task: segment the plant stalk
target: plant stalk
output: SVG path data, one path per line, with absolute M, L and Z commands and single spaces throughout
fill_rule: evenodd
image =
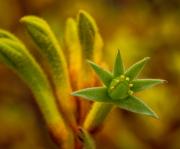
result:
M 111 104 L 97 102 L 93 104 L 92 108 L 86 117 L 85 122 L 84 120 L 83 128 L 92 133 L 96 133 L 98 129 L 99 129 L 101 125 L 104 121 L 112 109 L 113 107 L 113 105 Z

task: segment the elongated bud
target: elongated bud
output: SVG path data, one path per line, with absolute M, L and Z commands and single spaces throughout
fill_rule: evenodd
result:
M 18 39 L 12 34 L 7 31 L 0 29 L 0 38 L 9 39 L 15 41 L 20 42 L 19 39 Z
M 11 36 L 6 36 L 6 38 L 1 38 L 0 41 L 0 60 L 1 60 L 18 74 L 24 81 L 29 87 L 34 95 L 37 103 L 52 134 L 56 139 L 59 143 L 59 144 L 63 146 L 68 146 L 65 148 L 69 148 L 73 146 L 73 143 L 71 144 L 62 143 L 68 140 L 70 136 L 72 141 L 72 137 L 70 132 L 68 131 L 63 118 L 57 107 L 53 93 L 48 80 L 47 79 L 44 73 L 38 64 L 27 50 L 24 45 L 23 45 L 19 42 L 16 41 L 12 38 L 8 38 Z M 63 133 L 60 135 L 58 134 Z
M 68 18 L 66 22 L 65 35 L 65 43 L 69 58 L 68 59 L 69 62 L 70 76 L 72 83 L 71 83 L 73 88 L 77 88 L 78 84 L 82 78 L 80 77 L 81 73 L 82 57 L 81 49 L 78 35 L 77 21 L 72 18 Z
M 79 38 L 83 54 L 84 58 L 87 59 L 91 59 L 91 60 L 93 59 L 94 51 L 95 36 L 97 28 L 95 23 L 91 16 L 84 11 L 80 11 L 78 17 L 78 28 Z
M 75 111 L 75 104 L 73 98 L 70 96 L 71 90 L 72 92 L 69 79 L 69 76 L 67 68 L 67 64 L 62 50 L 55 36 L 50 27 L 46 21 L 38 17 L 34 16 L 26 16 L 21 19 L 21 22 L 25 25 L 28 32 L 36 44 L 39 48 L 42 54 L 46 59 L 47 60 L 50 67 L 50 71 L 52 76 L 52 79 L 55 86 L 55 92 L 58 98 L 58 101 L 64 115 L 65 114 L 66 119 L 71 125 L 75 125 L 75 119 L 74 115 Z
M 50 66 L 54 84 L 60 85 L 64 86 L 64 87 L 69 85 L 69 83 L 67 69 L 65 58 L 61 48 L 55 36 L 50 27 L 45 20 L 35 16 L 25 16 L 20 20 L 25 26 L 28 32 L 34 41 L 40 49 L 40 53 L 41 52 L 43 56 L 45 56 L 48 61 L 48 63 Z

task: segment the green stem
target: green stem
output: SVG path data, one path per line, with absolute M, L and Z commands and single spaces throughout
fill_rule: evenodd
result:
M 51 88 L 50 89 L 48 83 L 47 86 L 43 88 L 35 87 L 34 89 L 31 85 L 30 89 L 31 88 L 37 102 L 46 121 L 48 128 L 54 140 L 60 148 L 65 149 L 73 148 L 73 135 L 71 131 L 65 124 L 64 120 L 62 116 L 59 112 L 56 104 L 55 101 Z
M 79 128 L 78 137 L 82 143 L 83 145 L 83 149 L 96 149 L 95 143 L 92 137 L 87 131 L 82 128 Z
M 99 128 L 106 118 L 108 114 L 109 114 L 113 107 L 113 105 L 111 104 L 97 102 L 93 104 L 92 108 L 86 117 L 85 121 L 84 122 L 83 127 L 87 130 L 91 132 L 94 132 Z
M 52 88 L 51 88 L 47 78 L 42 70 L 38 64 L 31 55 L 22 43 L 15 40 L 7 37 L 5 38 L 2 37 L 0 40 L 0 59 L 7 65 L 17 73 L 25 82 L 29 87 L 34 95 L 37 103 L 43 115 L 49 129 L 52 135 L 55 139 L 58 144 L 61 148 L 66 149 L 73 147 L 73 140 L 71 132 L 70 132 L 66 126 L 63 118 L 61 114 L 58 110 L 53 93 Z

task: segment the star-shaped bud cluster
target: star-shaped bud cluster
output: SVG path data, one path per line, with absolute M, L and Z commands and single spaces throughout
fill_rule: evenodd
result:
M 126 96 L 128 96 L 133 94 L 134 92 L 130 89 L 134 86 L 133 85 L 130 80 L 130 78 L 125 76 L 126 75 L 120 75 L 119 77 L 115 78 L 112 80 L 108 89 L 109 96 L 113 99 L 117 99 L 118 96 L 120 100 L 121 99 L 128 97 Z M 122 92 L 119 92 L 120 91 Z
M 98 102 L 102 102 L 112 104 L 126 110 L 137 113 L 152 116 L 157 118 L 158 117 L 156 113 L 148 106 L 141 100 L 134 96 L 134 93 L 138 92 L 156 85 L 165 82 L 165 80 L 157 79 L 136 79 L 139 74 L 148 60 L 149 60 L 149 56 L 137 62 L 130 67 L 129 67 L 125 72 L 123 63 L 121 58 L 120 51 L 118 50 L 116 58 L 114 65 L 114 68 L 112 73 L 108 71 L 101 68 L 101 67 L 90 61 L 88 61 L 104 85 L 105 86 L 99 87 L 88 88 L 73 92 L 72 95 L 77 96 L 84 97 L 82 98 Z

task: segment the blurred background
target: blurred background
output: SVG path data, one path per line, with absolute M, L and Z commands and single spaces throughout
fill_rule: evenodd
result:
M 113 60 L 118 47 L 121 51 L 123 59 L 127 67 L 136 61 L 146 56 L 150 56 L 151 60 L 140 77 L 158 78 L 162 78 L 168 81 L 168 84 L 158 86 L 146 91 L 141 92 L 138 96 L 151 106 L 160 116 L 160 120 L 158 120 L 124 111 L 119 109 L 114 109 L 107 119 L 101 132 L 96 137 L 97 149 L 180 149 L 180 92 L 180 85 L 180 0 L 127 0 L 65 0 L 0 0 L 0 28 L 8 30 L 12 32 L 24 41 L 24 42 L 34 55 L 38 61 L 42 61 L 38 53 L 34 44 L 25 31 L 19 20 L 22 16 L 32 14 L 40 16 L 47 20 L 61 43 L 63 40 L 65 22 L 68 17 L 75 17 L 79 9 L 83 9 L 91 14 L 96 21 L 104 41 L 103 55 L 103 59 L 112 69 Z M 43 120 L 31 93 L 29 89 L 21 80 L 18 76 L 4 65 L 0 62 L 0 149 L 51 149 L 56 148 L 49 137 Z

